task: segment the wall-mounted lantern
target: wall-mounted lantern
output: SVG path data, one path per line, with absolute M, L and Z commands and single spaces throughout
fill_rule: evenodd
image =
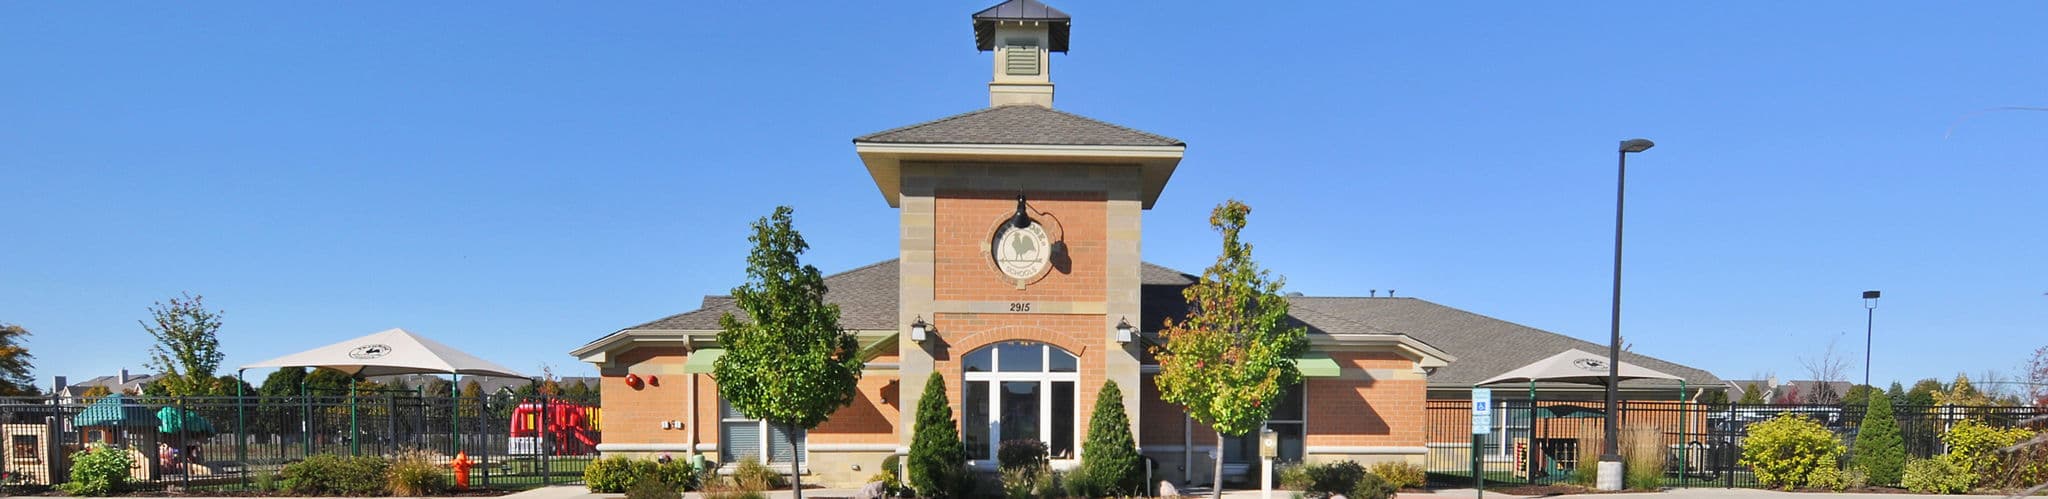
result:
M 922 343 L 926 339 L 929 326 L 919 315 L 910 326 L 910 339 L 914 342 Z
M 1128 343 L 1133 340 L 1135 327 L 1128 323 L 1127 318 L 1121 318 L 1116 327 L 1116 340 L 1120 343 Z

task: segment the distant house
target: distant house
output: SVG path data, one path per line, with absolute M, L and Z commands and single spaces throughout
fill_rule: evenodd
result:
M 57 387 L 55 394 L 61 403 L 72 403 L 94 387 L 105 387 L 110 394 L 132 393 L 137 394 L 141 393 L 144 387 L 163 376 L 155 374 L 132 374 L 126 369 L 122 369 L 113 375 L 95 377 L 76 384 L 69 384 L 66 377 L 57 377 L 52 385 Z
M 1728 398 L 1732 401 L 1741 401 L 1752 387 L 1762 391 L 1759 398 L 1767 403 L 1791 402 L 1796 403 L 1812 403 L 1830 400 L 1838 401 L 1856 385 L 1845 381 L 1824 382 L 1813 380 L 1793 380 L 1781 382 L 1775 378 L 1760 380 L 1727 380 Z

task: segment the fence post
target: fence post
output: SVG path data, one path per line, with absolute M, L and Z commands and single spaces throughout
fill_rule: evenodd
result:
M 543 486 L 551 485 L 552 472 L 550 460 L 553 449 L 553 444 L 551 436 L 552 430 L 550 423 L 550 409 L 551 397 L 542 394 L 540 399 L 539 424 L 537 430 L 540 467 Z
M 179 468 L 181 486 L 187 491 L 190 491 L 190 465 L 192 450 L 187 437 L 188 430 L 187 426 L 191 419 L 187 412 L 185 396 L 181 394 L 177 398 L 177 419 L 179 434 L 179 448 L 174 454 L 180 457 Z

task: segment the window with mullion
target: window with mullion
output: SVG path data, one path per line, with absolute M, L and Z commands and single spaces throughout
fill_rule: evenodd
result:
M 795 431 L 795 438 L 791 439 L 787 426 L 771 425 L 764 421 L 746 418 L 722 399 L 720 403 L 719 440 L 720 461 L 727 463 L 736 463 L 750 456 L 767 464 L 789 464 L 793 461 L 808 461 L 804 451 L 807 433 L 800 429 Z
M 963 438 L 970 460 L 983 461 L 992 459 L 1003 440 L 1026 439 L 1045 442 L 1053 459 L 1072 459 L 1077 457 L 1078 358 L 1059 348 L 1037 342 L 1011 341 L 985 347 L 963 356 Z

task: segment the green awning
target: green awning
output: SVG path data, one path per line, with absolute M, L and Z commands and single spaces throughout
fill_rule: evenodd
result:
M 1341 373 L 1341 369 L 1335 361 L 1326 355 L 1320 354 L 1308 354 L 1294 359 L 1297 369 L 1303 377 L 1313 378 L 1322 377 L 1338 377 Z
M 697 349 L 689 355 L 684 366 L 684 372 L 694 374 L 709 374 L 715 372 L 715 363 L 717 359 L 723 356 L 726 350 L 714 348 Z
M 181 432 L 200 435 L 213 435 L 216 431 L 215 427 L 202 417 L 190 411 L 183 411 L 175 407 L 164 407 L 155 414 L 160 423 L 157 433 L 166 434 L 176 434 Z
M 153 427 L 158 425 L 158 420 L 147 408 L 120 394 L 113 394 L 101 398 L 89 406 L 73 419 L 73 425 L 80 427 L 107 426 L 122 426 Z

